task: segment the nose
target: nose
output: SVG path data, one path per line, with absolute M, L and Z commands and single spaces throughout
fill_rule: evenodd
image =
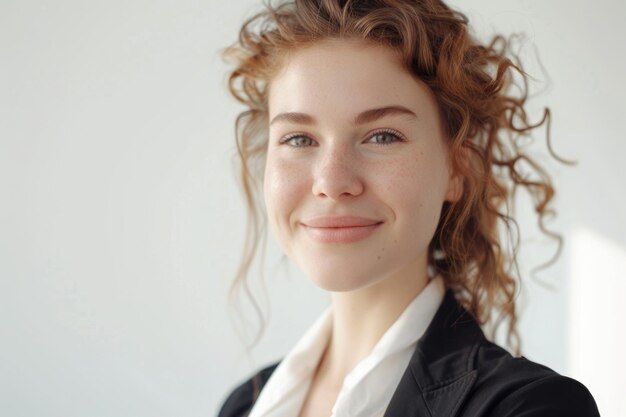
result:
M 344 145 L 330 145 L 324 152 L 320 154 L 313 173 L 313 178 L 312 193 L 316 196 L 338 200 L 352 197 L 360 195 L 364 189 L 363 179 L 359 173 L 357 157 L 349 147 Z

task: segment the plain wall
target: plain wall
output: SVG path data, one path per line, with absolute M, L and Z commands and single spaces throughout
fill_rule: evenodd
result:
M 250 355 L 246 354 L 227 305 L 227 291 L 240 258 L 245 222 L 244 202 L 236 181 L 233 122 L 241 108 L 226 94 L 226 67 L 218 51 L 235 40 L 242 21 L 256 10 L 261 2 L 249 0 L 217 1 L 178 0 L 85 2 L 70 0 L 56 2 L 3 0 L 0 6 L 0 416 L 213 416 L 229 391 L 258 368 L 284 356 L 328 303 L 328 297 L 282 256 L 271 238 L 263 271 L 266 293 L 261 292 L 259 269 L 252 274 L 253 290 L 270 316 L 264 337 Z M 615 249 L 602 259 L 604 265 L 626 260 L 626 199 L 623 177 L 626 58 L 624 50 L 626 7 L 622 1 L 457 0 L 451 3 L 467 13 L 479 37 L 486 39 L 497 31 L 527 34 L 520 53 L 535 81 L 531 117 L 540 118 L 543 104 L 552 108 L 552 145 L 561 157 L 580 161 L 576 167 L 563 166 L 546 157 L 545 137 L 540 131 L 530 152 L 546 164 L 555 181 L 557 218 L 547 224 L 567 240 L 558 263 L 530 277 L 532 268 L 550 259 L 556 245 L 539 233 L 529 200 L 522 196 L 518 211 L 523 244 L 519 262 L 523 278 L 520 326 L 525 356 L 567 374 L 580 377 L 571 359 L 571 328 L 577 328 L 570 299 L 573 279 L 594 281 L 592 252 L 585 248 L 573 254 L 570 243 L 584 228 Z M 601 293 L 593 296 L 586 318 L 603 323 Z M 613 298 L 603 314 L 618 313 L 618 302 Z M 574 274 L 584 257 L 590 274 Z M 619 408 L 608 399 L 600 405 L 603 412 Z M 582 381 L 593 391 L 602 389 L 590 378 Z M 248 304 L 243 308 L 254 325 L 254 309 Z M 618 287 L 617 281 L 606 281 L 609 289 Z M 601 348 L 603 334 L 595 335 Z

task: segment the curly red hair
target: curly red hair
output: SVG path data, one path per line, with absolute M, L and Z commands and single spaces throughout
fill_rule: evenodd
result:
M 524 187 L 532 197 L 542 231 L 558 240 L 560 251 L 561 237 L 546 230 L 543 223 L 546 215 L 553 212 L 549 206 L 555 192 L 550 179 L 540 165 L 521 151 L 520 140 L 529 137 L 534 129 L 546 124 L 549 133 L 550 112 L 546 107 L 540 121 L 532 124 L 527 116 L 528 78 L 505 38 L 497 35 L 490 44 L 480 44 L 468 33 L 468 18 L 438 0 L 297 0 L 281 2 L 278 6 L 267 4 L 265 9 L 245 22 L 239 33 L 239 41 L 224 51 L 224 56 L 236 64 L 229 76 L 229 88 L 232 95 L 247 107 L 236 119 L 236 136 L 241 165 L 242 182 L 249 210 L 248 237 L 242 264 L 231 289 L 231 297 L 245 280 L 264 229 L 263 214 L 260 209 L 259 194 L 268 129 L 268 88 L 272 78 L 290 52 L 309 44 L 329 39 L 353 39 L 385 45 L 398 53 L 406 69 L 423 81 L 432 91 L 437 99 L 453 168 L 464 177 L 463 195 L 457 202 L 444 204 L 440 221 L 429 248 L 429 265 L 444 277 L 447 286 L 453 289 L 458 300 L 484 327 L 490 326 L 492 336 L 502 320 L 508 321 L 507 343 L 519 353 L 515 299 L 518 282 L 513 272 L 518 241 L 514 239 L 512 250 L 505 250 L 499 234 L 499 224 L 505 226 L 512 237 L 512 226 L 518 227 L 508 209 L 518 187 Z M 515 96 L 512 87 L 518 83 L 521 91 Z

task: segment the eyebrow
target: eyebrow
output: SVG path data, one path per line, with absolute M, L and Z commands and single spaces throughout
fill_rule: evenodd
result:
M 417 115 L 412 111 L 404 106 L 396 105 L 382 107 L 366 110 L 356 116 L 352 123 L 356 125 L 369 123 L 391 115 L 404 115 L 416 119 L 418 119 Z M 295 112 L 285 112 L 277 115 L 271 120 L 270 125 L 279 122 L 289 122 L 297 124 L 312 125 L 317 123 L 314 117 L 305 113 Z

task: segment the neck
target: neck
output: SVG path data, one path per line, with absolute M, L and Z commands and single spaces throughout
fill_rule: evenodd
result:
M 383 335 L 398 318 L 409 304 L 424 288 L 428 284 L 427 267 L 427 261 L 424 257 L 394 274 L 370 286 L 349 292 L 332 292 L 332 304 L 333 314 L 332 331 L 329 343 L 321 359 L 318 370 L 321 375 L 330 385 L 341 386 L 346 375 L 363 359 L 369 354 Z

